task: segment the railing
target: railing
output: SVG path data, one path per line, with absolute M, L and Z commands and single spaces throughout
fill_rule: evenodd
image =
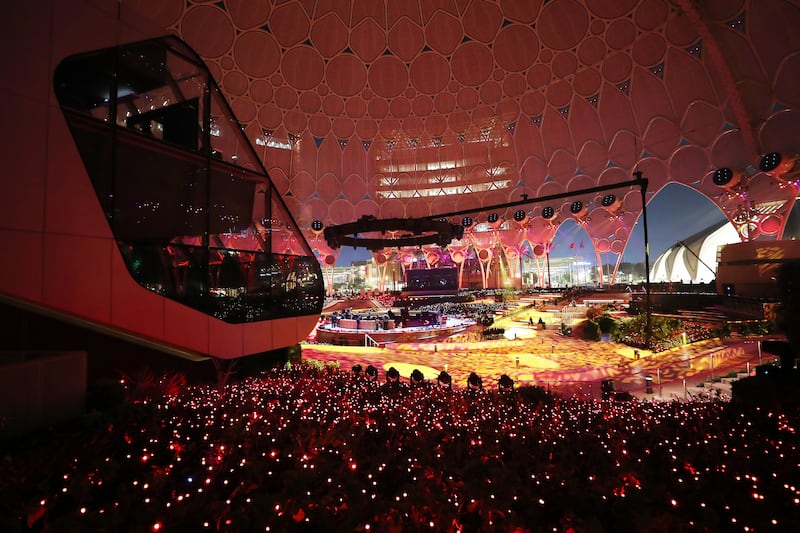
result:
M 659 362 L 657 355 L 630 362 L 629 372 L 621 372 L 618 364 L 596 367 L 583 372 L 562 374 L 558 371 L 537 371 L 535 378 L 517 380 L 518 385 L 534 385 L 546 388 L 577 399 L 598 399 L 601 395 L 600 383 L 604 380 L 613 380 L 620 389 L 615 392 L 636 394 L 640 396 L 654 394 L 653 398 L 684 400 L 713 399 L 718 389 L 729 398 L 730 394 L 725 391 L 727 384 L 721 385 L 722 380 L 734 381 L 726 378 L 732 373 L 749 375 L 755 366 L 776 361 L 777 357 L 762 355 L 761 340 L 751 340 L 722 346 L 715 349 L 669 361 Z M 687 369 L 692 371 L 686 376 Z M 649 374 L 650 382 L 646 382 Z
M 378 341 L 377 341 L 368 334 L 364 334 L 364 346 L 367 347 L 374 347 L 383 348 L 385 344 Z

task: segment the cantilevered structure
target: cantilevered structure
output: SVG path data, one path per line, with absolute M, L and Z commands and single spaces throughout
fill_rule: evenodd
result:
M 13 123 L 14 137 L 2 149 L 11 166 L 3 176 L 2 246 L 9 254 L 3 263 L 0 290 L 4 303 L 73 322 L 111 334 L 193 355 L 229 359 L 291 346 L 307 335 L 322 310 L 323 280 L 319 264 L 202 59 L 176 36 L 152 38 L 149 32 L 162 32 L 156 26 L 145 32 L 113 2 L 88 2 L 79 10 L 73 2 L 49 2 L 40 6 L 20 8 L 14 17 L 16 50 L 25 50 L 35 61 L 15 68 L 6 64 L 4 109 L 8 125 Z

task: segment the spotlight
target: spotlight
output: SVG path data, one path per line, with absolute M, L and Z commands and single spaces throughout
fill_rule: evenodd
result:
M 411 385 L 421 385 L 424 381 L 424 376 L 422 372 L 418 369 L 414 369 L 410 376 L 410 381 Z
M 760 161 L 759 166 L 760 170 L 764 172 L 771 172 L 775 170 L 780 164 L 783 158 L 779 152 L 772 152 L 763 156 Z
M 311 224 L 311 229 L 316 232 L 322 231 L 323 229 L 323 223 L 319 220 L 314 220 Z
M 437 378 L 437 382 L 440 387 L 444 388 L 448 388 L 448 389 L 452 387 L 452 379 L 450 375 L 446 371 L 442 370 Z
M 618 212 L 621 208 L 623 203 L 621 198 L 614 194 L 609 193 L 601 197 L 600 205 L 610 213 L 614 213 Z
M 795 160 L 793 157 L 787 157 L 778 152 L 771 152 L 762 157 L 759 163 L 759 169 L 768 174 L 775 177 L 780 177 L 789 172 L 794 168 Z
M 513 390 L 514 386 L 514 380 L 506 374 L 502 374 L 498 382 L 498 388 L 499 392 L 509 392 Z
M 472 218 L 468 216 L 466 216 L 462 218 L 462 227 L 466 228 L 472 226 L 473 222 Z
M 570 208 L 570 212 L 573 214 L 577 214 L 581 212 L 583 210 L 584 206 L 583 202 L 579 200 L 578 200 L 571 202 Z
M 369 365 L 366 369 L 365 374 L 366 372 L 367 379 L 370 381 L 376 381 L 378 377 L 378 372 L 377 368 L 372 365 Z
M 496 213 L 490 213 L 487 218 L 487 221 L 491 224 L 492 224 L 496 223 L 499 219 L 499 215 Z
M 471 390 L 478 390 L 482 389 L 482 379 L 475 372 L 471 372 L 468 378 L 468 388 Z
M 542 213 L 542 217 L 545 219 L 550 219 L 554 217 L 555 215 L 555 211 L 552 207 L 548 206 L 543 208 Z
M 514 220 L 518 222 L 521 222 L 525 220 L 527 215 L 525 211 L 520 209 L 520 210 L 515 211 L 514 215 L 513 216 Z
M 610 207 L 614 205 L 616 201 L 616 196 L 613 194 L 608 194 L 603 197 L 601 201 L 601 205 L 604 207 Z
M 390 367 L 387 372 L 386 377 L 387 383 L 392 382 L 390 383 L 394 383 L 399 382 L 400 376 L 399 371 L 394 367 Z
M 724 167 L 716 170 L 713 176 L 713 183 L 718 186 L 725 186 L 729 184 L 733 179 L 735 175 L 731 168 Z
M 745 178 L 743 172 L 741 171 L 734 170 L 728 167 L 721 167 L 715 171 L 712 177 L 712 182 L 717 186 L 724 188 L 729 191 L 736 191 L 737 189 Z

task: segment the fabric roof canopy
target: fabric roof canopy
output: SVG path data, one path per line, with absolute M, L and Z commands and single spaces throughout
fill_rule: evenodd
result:
M 487 220 L 480 207 L 628 181 L 636 170 L 649 180 L 648 199 L 669 182 L 680 182 L 711 198 L 734 224 L 742 238 L 779 238 L 798 191 L 793 159 L 800 150 L 800 7 L 792 0 L 494 0 L 388 0 L 384 2 L 355 2 L 347 0 L 224 0 L 123 0 L 123 4 L 182 37 L 206 60 L 297 221 L 322 256 L 333 253 L 310 224 L 337 225 L 370 215 L 380 218 L 415 218 L 474 208 L 476 223 Z M 531 245 L 549 243 L 558 224 L 571 217 L 585 228 L 597 252 L 622 253 L 642 208 L 640 191 L 624 187 L 604 206 L 603 194 L 568 197 L 554 205 L 555 218 L 542 219 L 543 204 L 531 204 L 521 234 Z M 758 168 L 763 154 L 782 153 L 784 165 L 769 175 Z M 737 178 L 722 184 L 714 182 L 716 169 L 728 167 Z M 570 211 L 573 200 L 581 200 L 586 209 Z

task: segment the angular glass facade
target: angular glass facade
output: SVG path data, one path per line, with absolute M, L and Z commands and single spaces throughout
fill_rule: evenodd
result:
M 143 287 L 232 324 L 321 313 L 324 294 L 323 279 L 318 262 L 273 185 L 222 94 L 199 57 L 183 42 L 171 36 L 73 56 L 58 65 L 54 82 L 56 95 L 130 274 Z

